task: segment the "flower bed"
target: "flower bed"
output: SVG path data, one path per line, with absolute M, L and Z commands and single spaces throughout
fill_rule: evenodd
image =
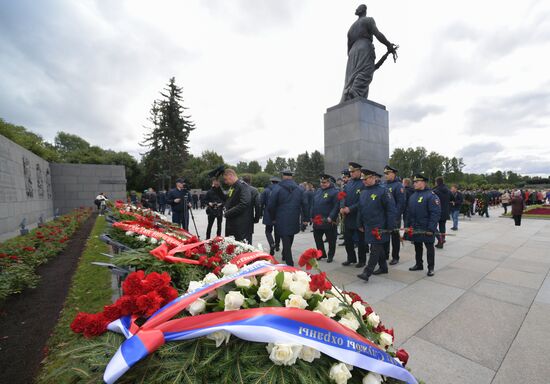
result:
M 311 249 L 302 254 L 299 263 L 306 271 L 275 263 L 270 255 L 228 238 L 216 238 L 203 242 L 191 237 L 184 239 L 161 239 L 157 248 L 150 250 L 132 250 L 113 257 L 114 264 L 134 270 L 123 283 L 123 295 L 112 304 L 107 303 L 100 313 L 78 313 L 70 328 L 84 336 L 60 353 L 61 365 L 42 382 L 97 382 L 103 378 L 107 383 L 161 382 L 214 383 L 330 383 L 416 383 L 415 379 L 403 366 L 407 363 L 408 353 L 393 348 L 394 330 L 383 325 L 373 308 L 356 293 L 344 291 L 331 283 L 328 275 L 318 269 L 319 251 Z M 155 226 L 138 231 L 155 237 L 157 233 L 145 231 L 163 229 Z
M 0 244 L 0 302 L 13 293 L 19 293 L 26 288 L 34 288 L 38 282 L 39 277 L 35 272 L 36 268 L 55 256 L 65 248 L 67 242 L 77 229 L 91 215 L 92 209 L 77 209 L 71 213 L 60 217 L 53 221 L 49 222 L 38 228 L 31 230 L 28 234 L 10 239 Z

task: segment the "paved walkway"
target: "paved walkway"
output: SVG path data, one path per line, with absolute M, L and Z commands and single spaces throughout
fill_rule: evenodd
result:
M 407 242 L 402 248 L 400 264 L 390 267 L 389 275 L 373 276 L 367 284 L 357 278 L 358 269 L 340 266 L 345 259 L 345 247 L 338 247 L 334 264 L 322 263 L 322 269 L 328 272 L 335 282 L 359 294 L 372 305 L 386 326 L 395 328 L 396 344 L 406 349 L 410 354 L 409 366 L 417 377 L 429 384 L 504 384 L 513 383 L 546 384 L 550 383 L 550 267 L 550 220 L 524 219 L 521 227 L 515 227 L 512 220 L 498 217 L 502 210 L 498 208 L 490 210 L 491 218 L 476 217 L 460 222 L 456 236 L 449 237 L 444 249 L 436 251 L 435 277 L 426 277 L 426 270 L 412 273 L 407 269 L 414 264 L 414 250 L 412 244 Z M 294 246 L 294 257 L 296 261 L 302 251 L 314 246 L 313 236 L 309 231 L 296 235 Z M 206 227 L 206 215 L 203 210 L 195 213 L 200 233 L 204 238 Z M 263 225 L 256 225 L 254 244 L 260 243 L 267 249 Z

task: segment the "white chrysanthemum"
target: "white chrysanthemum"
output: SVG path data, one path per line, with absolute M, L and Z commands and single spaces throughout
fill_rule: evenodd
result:
M 132 231 L 127 231 L 124 233 L 128 236 L 133 236 L 135 233 Z
M 294 294 L 304 297 L 309 287 L 309 283 L 308 283 L 304 281 L 292 281 L 289 286 L 289 290 Z
M 137 237 L 138 240 L 143 241 L 147 241 L 147 236 L 143 235 L 141 235 Z
M 158 242 L 159 241 L 155 238 L 150 238 L 150 243 L 153 244 L 157 244 Z
M 319 302 L 316 308 L 319 311 L 328 317 L 333 317 L 341 310 L 340 305 L 340 303 L 337 298 L 333 297 L 329 297 L 331 298 L 326 298 Z
M 232 275 L 238 272 L 239 270 L 239 269 L 235 264 L 229 263 L 228 262 L 221 270 L 222 274 L 225 276 Z

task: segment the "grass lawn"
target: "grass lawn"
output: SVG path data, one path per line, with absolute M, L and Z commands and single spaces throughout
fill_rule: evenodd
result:
M 90 264 L 94 261 L 108 262 L 109 258 L 101 255 L 102 252 L 109 252 L 109 247 L 98 238 L 104 231 L 106 226 L 105 217 L 98 217 L 86 245 L 73 279 L 72 284 L 59 320 L 47 344 L 48 355 L 43 362 L 43 365 L 37 379 L 37 383 L 45 382 L 41 378 L 55 370 L 61 359 L 58 355 L 66 349 L 71 347 L 74 342 L 82 336 L 73 333 L 69 326 L 78 312 L 97 312 L 102 310 L 103 306 L 111 302 L 112 291 L 111 284 L 111 274 L 109 270 Z

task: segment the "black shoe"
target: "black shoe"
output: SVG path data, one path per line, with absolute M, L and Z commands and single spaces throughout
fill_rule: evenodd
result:
M 328 257 L 326 255 L 322 255 L 320 258 L 320 259 L 324 259 Z
M 414 265 L 414 266 L 409 268 L 409 271 L 414 271 L 423 270 L 423 266 Z
M 327 261 L 327 263 L 332 263 L 333 262 L 333 258 L 328 258 Z
M 343 240 L 344 239 L 344 235 L 340 235 L 338 238 L 338 239 Z
M 345 246 L 345 242 L 341 242 L 343 243 L 338 244 L 338 246 Z
M 356 264 L 355 267 L 358 268 L 364 268 L 365 264 L 364 262 L 360 262 Z
M 341 264 L 344 266 L 348 266 L 352 264 L 355 264 L 355 262 L 346 261 Z
M 278 252 L 280 251 L 280 246 L 278 245 L 275 246 L 275 251 Z
M 365 281 L 366 282 L 370 281 L 369 280 L 369 276 L 363 273 L 358 275 L 357 276 L 357 277 Z
M 455 231 L 459 229 L 455 227 L 453 227 L 452 226 L 451 230 Z
M 382 270 L 379 268 L 377 269 L 372 273 L 373 275 L 388 274 L 388 271 L 386 270 Z
M 435 245 L 435 248 L 442 249 L 443 249 L 443 243 L 437 243 L 439 244 Z
M 434 276 L 434 272 L 433 269 L 428 269 L 427 276 Z
M 390 265 L 394 265 L 399 263 L 399 260 L 397 259 L 392 259 L 389 263 Z
M 272 257 L 275 253 L 275 249 L 274 247 L 270 247 L 269 255 L 270 254 Z

